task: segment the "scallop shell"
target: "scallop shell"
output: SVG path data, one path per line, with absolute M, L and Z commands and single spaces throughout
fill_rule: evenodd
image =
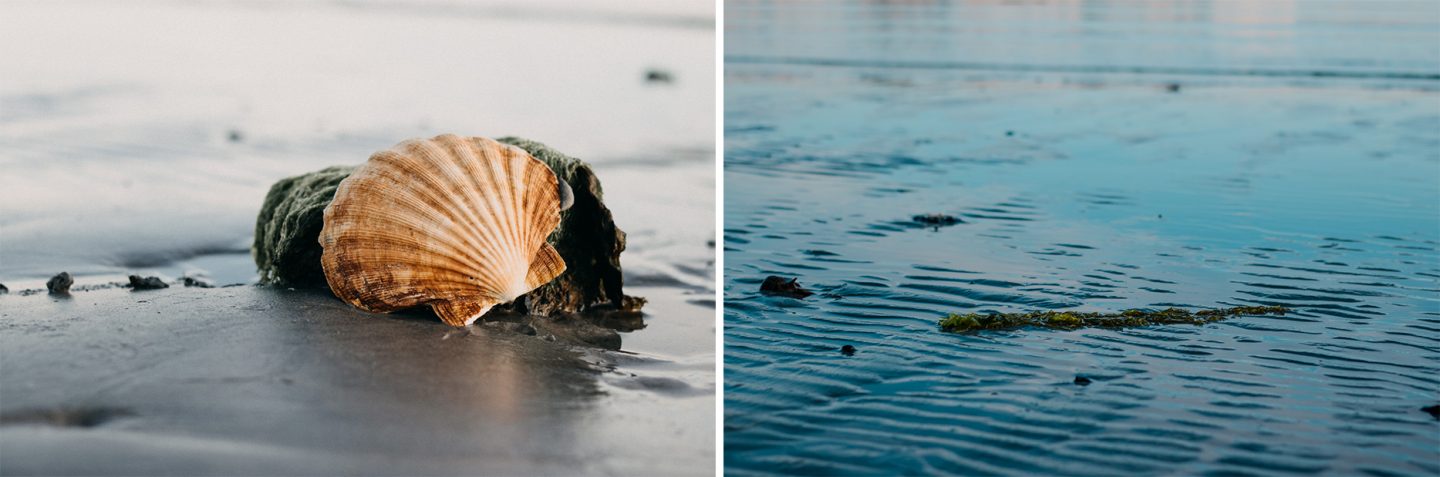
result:
M 469 325 L 497 304 L 509 302 L 554 279 L 565 270 L 565 262 L 545 238 L 559 225 L 563 188 L 550 168 L 521 149 L 486 138 L 443 135 L 430 139 L 413 139 L 376 153 L 338 186 L 334 199 L 324 211 L 324 223 L 319 239 L 323 248 L 322 265 L 327 281 L 335 295 L 359 308 L 375 312 L 388 312 L 424 305 L 430 306 L 444 322 L 453 326 Z

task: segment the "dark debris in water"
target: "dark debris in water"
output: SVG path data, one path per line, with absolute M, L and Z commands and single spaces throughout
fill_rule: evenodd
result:
M 851 345 L 843 345 L 840 350 L 843 355 L 848 356 L 853 356 L 857 351 L 855 347 Z
M 982 313 L 951 314 L 938 322 L 941 331 L 959 333 L 984 330 L 1001 330 L 1034 327 L 1070 330 L 1082 328 L 1126 328 L 1173 324 L 1190 324 L 1199 325 L 1245 315 L 1284 315 L 1289 309 L 1276 306 L 1243 306 L 1230 308 L 1202 310 L 1193 312 L 1178 308 L 1172 308 L 1156 311 L 1134 309 L 1113 313 L 1078 312 L 1070 311 L 1042 311 L 1023 313 Z
M 1074 385 L 1087 386 L 1093 382 L 1090 378 L 1083 376 L 1076 376 L 1073 381 Z
M 798 284 L 798 278 L 786 279 L 782 277 L 772 275 L 765 278 L 761 286 L 760 290 L 763 294 L 770 295 L 786 296 L 796 298 L 804 298 L 813 295 L 813 292 L 806 290 Z
M 50 294 L 63 295 L 69 293 L 70 288 L 73 284 L 74 280 L 68 272 L 61 272 L 47 281 L 46 288 Z
M 168 288 L 170 286 L 157 276 L 141 277 L 137 275 L 129 275 L 129 287 L 135 290 L 151 290 Z
M 912 217 L 912 221 L 929 226 L 947 226 L 962 223 L 964 222 L 957 217 L 946 214 L 933 213 L 929 214 L 920 214 Z
M 1422 408 L 1421 407 L 1421 411 L 1425 412 L 1430 415 L 1435 419 L 1440 420 L 1440 404 L 1430 406 Z

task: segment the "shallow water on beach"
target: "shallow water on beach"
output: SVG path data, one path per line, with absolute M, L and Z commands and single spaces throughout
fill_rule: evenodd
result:
M 576 409 L 565 422 L 479 410 L 476 422 L 502 418 L 523 440 L 495 431 L 491 453 L 510 453 L 500 466 L 473 467 L 458 458 L 407 468 L 408 461 L 360 471 L 382 473 L 550 472 L 555 473 L 708 473 L 713 467 L 714 347 L 714 10 L 710 2 L 319 1 L 298 2 L 5 2 L 0 8 L 0 280 L 12 291 L 0 305 L 36 332 L 12 323 L 0 337 L 9 349 L 91 343 L 116 353 L 99 372 L 129 384 L 120 390 L 87 382 L 29 389 L 31 383 L 57 383 L 75 376 L 63 369 L 25 370 L 40 358 L 15 355 L 4 366 L 0 413 L 19 411 L 53 392 L 67 397 L 54 406 L 108 406 L 135 397 L 129 389 L 168 385 L 184 367 L 152 367 L 121 352 L 128 347 L 178 349 L 176 355 L 217 358 L 200 371 L 224 377 L 228 358 L 273 353 L 259 340 L 220 350 L 187 348 L 166 336 L 162 325 L 152 332 L 89 335 L 69 327 L 63 340 L 37 323 L 159 300 L 165 320 L 194 315 L 197 330 L 231 329 L 211 307 L 285 291 L 244 291 L 180 289 L 155 292 L 160 299 L 114 290 L 75 293 L 70 301 L 22 295 L 61 270 L 74 274 L 77 289 L 125 280 L 127 274 L 156 275 L 173 282 L 188 273 L 207 275 L 218 285 L 255 283 L 255 267 L 248 252 L 257 211 L 270 185 L 282 178 L 340 164 L 354 164 L 405 139 L 449 133 L 532 138 L 591 163 L 604 184 L 606 201 L 629 240 L 623 258 L 627 293 L 649 298 L 644 329 L 623 334 L 623 352 L 597 351 L 604 373 L 583 373 L 585 382 L 535 382 L 536 394 Z M 249 426 L 240 415 L 211 416 L 179 391 L 142 404 L 126 428 L 169 436 L 213 438 L 210 451 L 247 450 L 256 435 L 232 431 Z M 352 429 L 318 417 L 314 425 L 346 435 L 369 422 L 362 403 L 346 403 L 341 383 L 316 391 L 341 396 L 336 404 L 305 400 L 288 409 L 298 417 L 332 412 L 358 424 Z M 173 462 L 172 473 L 236 473 L 245 460 L 210 459 L 171 452 L 158 462 Z M 437 371 L 421 376 L 393 375 L 395 387 L 414 379 L 456 394 L 470 382 Z M 422 347 L 451 331 L 435 322 L 394 345 L 404 359 L 403 343 Z M 319 472 L 347 455 L 329 454 L 335 460 L 257 468 L 262 473 Z M 517 365 L 519 374 L 546 373 L 569 362 L 543 357 Z M 579 434 L 613 447 L 562 446 L 542 436 Z M 259 312 L 280 321 L 306 302 L 283 301 Z M 235 407 L 260 407 L 238 384 L 221 383 L 217 395 L 239 389 Z M 379 321 L 355 326 L 354 333 L 376 333 L 400 325 Z M 94 450 L 123 460 L 135 448 L 119 445 Z M 566 386 L 590 387 L 607 397 L 568 393 Z M 664 466 L 646 465 L 654 452 L 673 457 Z M 669 74 L 670 81 L 646 81 L 651 69 Z M 258 372 L 324 372 L 262 366 Z M 464 428 L 478 440 L 487 435 L 482 424 Z M 416 403 L 437 418 L 449 408 Z M 368 453 L 366 436 L 356 436 L 355 450 Z M 282 385 L 270 390 L 291 402 Z
M 1305 71 L 1350 71 L 1344 58 L 1366 45 L 1331 48 L 1310 41 L 1318 27 L 1343 38 L 1369 26 L 1323 14 L 1328 1 L 1296 5 L 1294 18 L 1245 23 L 1222 15 L 1155 16 L 1127 4 L 1097 2 L 1062 16 L 1070 2 L 989 3 L 920 7 L 851 4 L 833 9 L 742 2 L 727 14 L 726 124 L 725 293 L 725 461 L 731 474 L 1274 474 L 1416 475 L 1440 473 L 1440 423 L 1419 409 L 1440 400 L 1440 131 L 1440 83 L 1374 71 L 1439 71 L 1433 51 L 1400 50 L 1374 58 L 1364 75 L 1330 80 L 1246 75 L 1248 53 L 1277 54 Z M 1010 312 L 1045 309 L 1199 308 L 1277 304 L 1293 309 L 1285 316 L 1243 317 L 1211 325 L 1063 331 L 1031 329 L 958 335 L 938 332 L 936 321 L 951 312 Z M 1131 69 L 1088 72 L 1054 66 L 1035 43 L 1073 44 L 1072 64 L 1116 64 L 1093 53 L 1115 38 L 1173 25 L 1173 41 L 1189 41 L 1229 55 L 1133 55 Z M 968 64 L 889 66 L 860 61 L 871 55 L 888 59 L 992 61 L 1051 66 L 1030 72 Z M 760 295 L 759 283 L 768 274 L 796 278 L 817 294 L 803 300 Z M 968 18 L 1044 18 L 1042 31 L 964 29 Z M 1403 4 L 1366 21 L 1418 19 L 1428 4 Z M 916 224 L 912 215 L 951 214 L 964 222 L 941 228 Z M 1222 74 L 1183 74 L 1148 66 L 1203 65 Z M 822 34 L 843 28 L 863 40 L 843 45 Z M 1430 22 L 1403 32 L 1434 40 L 1436 26 Z M 1235 3 L 1156 2 L 1219 9 Z

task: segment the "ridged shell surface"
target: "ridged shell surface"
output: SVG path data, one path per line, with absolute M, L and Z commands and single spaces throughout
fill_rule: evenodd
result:
M 566 269 L 564 262 L 546 238 L 559 224 L 561 200 L 556 175 L 544 164 L 521 149 L 486 138 L 444 135 L 429 139 L 410 140 L 376 154 L 341 183 L 325 213 L 319 241 L 323 247 L 322 264 L 328 284 L 337 296 L 362 310 L 387 312 L 424 305 L 431 306 L 444 322 L 457 327 L 472 323 L 496 304 L 509 302 L 555 278 Z

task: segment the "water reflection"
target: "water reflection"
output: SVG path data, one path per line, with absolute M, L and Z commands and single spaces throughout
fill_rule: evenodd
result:
M 1026 2 L 992 1 L 932 2 L 851 2 L 835 3 L 748 1 L 726 2 L 727 28 L 726 54 L 734 59 L 757 57 L 776 59 L 958 62 L 1013 65 L 1163 67 L 1250 69 L 1267 68 L 1315 71 L 1433 73 L 1440 46 L 1429 40 L 1440 24 L 1440 9 L 1432 2 L 1410 1 L 1375 3 L 1349 2 L 1238 2 L 1205 0 L 1141 2 L 1079 0 Z
M 847 3 L 829 9 L 805 3 L 739 3 L 728 41 L 726 120 L 726 467 L 739 475 L 900 473 L 1094 475 L 1125 473 L 1435 473 L 1440 456 L 1432 419 L 1421 411 L 1440 391 L 1433 374 L 1440 327 L 1440 132 L 1435 78 L 1386 76 L 1399 71 L 1440 71 L 1432 47 L 1387 48 L 1410 39 L 1440 45 L 1434 17 L 1414 18 L 1433 5 L 1391 2 L 1350 23 L 1335 14 L 1356 6 L 1311 2 L 1259 14 L 1228 2 L 969 2 L 918 6 Z M 949 312 L 1075 308 L 1089 310 L 1282 304 L 1296 311 L 1283 317 L 1253 317 L 1202 327 L 941 334 L 934 323 Z M 757 289 L 766 275 L 797 276 L 818 295 L 801 300 L 764 296 Z M 1379 74 L 1367 82 L 1299 79 L 1307 68 Z M 1299 68 L 1295 77 L 1258 78 L 1243 73 L 1258 63 Z M 917 227 L 913 214 L 950 214 L 965 221 L 948 227 Z M 1117 65 L 1169 65 L 1202 69 L 1190 75 L 1176 70 L 1113 68 Z M 886 8 L 917 9 L 930 16 L 871 13 Z M 1370 38 L 1371 21 L 1401 27 Z M 936 17 L 953 24 L 941 32 L 927 28 Z M 993 67 L 1014 64 L 1051 65 L 1036 69 Z M 757 14 L 775 9 L 784 23 Z

